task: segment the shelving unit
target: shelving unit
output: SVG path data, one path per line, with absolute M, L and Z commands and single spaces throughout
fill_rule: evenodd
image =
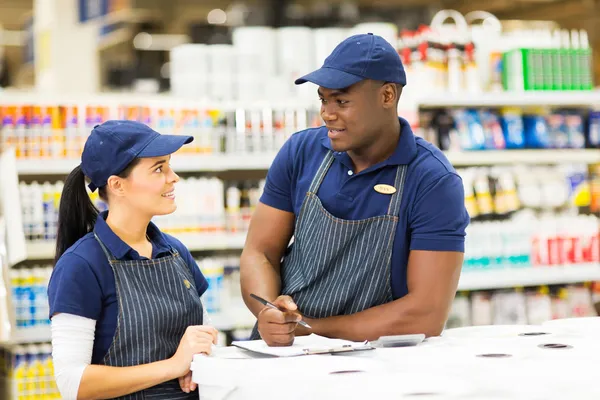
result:
M 463 271 L 460 278 L 458 287 L 460 291 L 483 290 L 502 289 L 506 288 L 561 284 L 579 283 L 600 280 L 600 265 L 596 264 L 582 264 L 565 266 L 514 268 L 495 269 L 478 271 Z
M 242 250 L 245 242 L 246 235 L 242 233 L 233 234 L 223 233 L 207 234 L 186 234 L 174 235 L 191 251 L 228 250 Z M 49 260 L 54 258 L 55 250 L 55 241 L 30 241 L 27 245 L 28 260 Z
M 543 107 L 566 108 L 573 107 L 600 108 L 600 91 L 586 92 L 514 92 L 471 94 L 436 94 L 414 101 L 407 97 L 401 107 L 417 110 L 440 108 L 489 108 L 509 106 L 522 107 Z M 459 291 L 487 290 L 544 285 L 577 283 L 600 280 L 600 264 L 547 267 L 511 268 L 470 271 L 463 271 L 459 283 Z M 589 164 L 600 163 L 600 149 L 524 149 L 520 150 L 453 151 L 444 152 L 451 163 L 457 167 L 505 165 L 523 164 L 528 165 L 568 163 L 582 163 Z M 267 171 L 275 158 L 276 152 L 262 153 L 242 153 L 184 154 L 174 156 L 170 163 L 177 172 L 207 174 L 231 171 Z M 116 108 L 117 104 L 146 104 L 170 106 L 182 106 L 201 109 L 215 109 L 233 111 L 239 108 L 253 110 L 273 108 L 282 109 L 315 109 L 318 104 L 290 100 L 284 104 L 246 103 L 228 103 L 184 100 L 162 95 L 143 98 L 125 98 L 118 95 L 98 95 L 99 102 L 106 101 Z M 192 251 L 243 250 L 246 234 L 213 233 L 189 234 L 175 235 Z M 79 159 L 21 159 L 16 162 L 19 176 L 41 180 L 45 177 L 64 176 L 80 163 Z M 224 331 L 251 327 L 254 322 L 252 314 L 242 305 L 223 305 L 227 312 L 211 315 L 211 324 Z M 38 241 L 27 243 L 28 260 L 51 260 L 54 256 L 54 241 Z M 40 330 L 29 337 L 18 337 L 16 341 L 43 339 L 49 340 L 49 331 L 44 332 Z M 20 93 L 13 101 L 26 104 L 30 97 L 27 93 Z M 0 100 L 3 104 L 11 101 L 10 97 Z
M 417 107 L 424 109 L 435 108 L 447 108 L 464 107 L 469 108 L 492 107 L 525 107 L 529 106 L 542 107 L 600 107 L 600 91 L 526 91 L 522 92 L 498 92 L 474 94 L 464 93 L 457 94 L 451 93 L 443 93 L 435 95 L 430 95 L 416 101 Z
M 600 163 L 600 150 L 594 149 L 543 149 L 537 150 L 495 150 L 473 151 L 451 151 L 445 153 L 451 163 L 456 167 L 482 165 L 517 164 L 589 163 Z M 275 153 L 264 153 L 259 154 L 224 154 L 175 156 L 170 163 L 175 171 L 182 173 L 235 171 L 268 170 L 275 157 Z M 18 160 L 17 167 L 19 174 L 23 176 L 66 175 L 81 161 L 65 159 L 63 160 Z

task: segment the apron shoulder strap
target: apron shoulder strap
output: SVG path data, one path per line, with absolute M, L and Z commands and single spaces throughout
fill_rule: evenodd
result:
M 94 231 L 94 236 L 96 240 L 99 244 L 106 256 L 109 262 L 116 260 L 116 259 L 112 254 L 106 247 L 102 241 L 100 239 Z
M 310 185 L 309 192 L 316 194 L 328 170 L 332 163 L 334 158 L 333 155 L 333 151 L 329 150 L 323 160 L 317 172 Z
M 404 165 L 398 165 L 395 179 L 394 186 L 397 190 L 392 196 L 389 206 L 388 211 L 388 215 L 398 216 L 400 211 L 400 207 L 402 199 L 404 187 L 408 166 L 403 164 Z

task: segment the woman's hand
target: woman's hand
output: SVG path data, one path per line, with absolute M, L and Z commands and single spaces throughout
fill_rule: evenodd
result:
M 176 376 L 184 377 L 190 372 L 190 368 L 194 354 L 205 354 L 210 355 L 212 351 L 212 345 L 217 343 L 218 332 L 215 328 L 208 326 L 201 325 L 197 326 L 189 326 L 186 330 L 184 335 L 181 340 L 176 352 L 170 359 Z

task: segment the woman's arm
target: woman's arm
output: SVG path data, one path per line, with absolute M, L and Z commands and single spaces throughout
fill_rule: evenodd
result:
M 87 318 L 69 314 L 58 314 L 52 317 L 52 335 L 53 355 L 57 385 L 62 395 L 66 400 L 85 399 L 103 399 L 117 397 L 136 392 L 185 375 L 189 370 L 193 355 L 199 353 L 210 353 L 212 343 L 216 341 L 216 332 L 213 328 L 192 326 L 188 328 L 175 355 L 169 359 L 139 366 L 125 367 L 112 367 L 96 365 L 91 365 L 91 361 L 94 337 L 95 321 Z

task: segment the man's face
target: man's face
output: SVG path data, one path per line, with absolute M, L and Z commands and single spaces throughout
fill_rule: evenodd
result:
M 369 80 L 364 80 L 344 89 L 329 89 L 319 86 L 318 93 L 321 103 L 321 116 L 329 130 L 328 134 L 333 150 L 342 152 L 356 150 L 366 147 L 374 140 L 373 134 L 377 132 L 383 119 L 382 94 L 382 87 L 381 83 Z

